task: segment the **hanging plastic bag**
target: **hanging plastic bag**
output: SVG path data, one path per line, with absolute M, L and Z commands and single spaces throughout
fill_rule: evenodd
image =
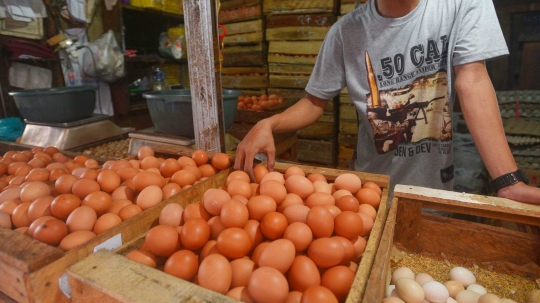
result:
M 115 38 L 113 31 L 110 30 L 91 43 L 88 43 L 81 47 L 80 53 L 82 57 L 83 66 L 82 67 L 84 74 L 90 77 L 97 78 L 103 81 L 109 82 L 113 82 L 125 76 L 124 55 Z
M 17 138 L 21 137 L 25 127 L 25 124 L 18 118 L 13 117 L 11 118 L 0 119 L 0 140 L 7 141 L 16 141 Z
M 170 39 L 167 33 L 164 32 L 160 34 L 159 43 L 159 51 L 160 55 L 174 59 L 180 59 L 185 56 L 185 40 L 184 36 L 176 36 L 176 39 Z

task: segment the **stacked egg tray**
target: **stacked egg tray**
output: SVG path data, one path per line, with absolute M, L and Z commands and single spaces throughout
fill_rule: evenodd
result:
M 499 105 L 502 118 L 512 118 L 516 117 L 516 109 L 519 108 L 518 111 L 520 117 L 529 118 L 536 118 L 540 117 L 540 91 L 530 90 L 526 90 L 522 91 L 500 91 L 496 92 L 497 98 Z
M 365 293 L 361 301 L 365 303 L 378 302 L 403 302 L 394 297 L 406 297 L 411 288 L 400 287 L 409 284 L 421 294 L 415 299 L 422 303 L 424 296 L 424 287 L 414 280 L 420 273 L 427 273 L 445 283 L 452 275 L 451 270 L 454 266 L 469 267 L 479 282 L 480 272 L 486 272 L 493 278 L 483 282 L 488 293 L 492 293 L 502 298 L 508 298 L 518 303 L 528 302 L 525 298 L 535 292 L 539 292 L 535 279 L 539 278 L 537 273 L 525 270 L 529 268 L 537 268 L 540 263 L 540 238 L 536 235 L 461 219 L 465 215 L 510 221 L 538 227 L 540 223 L 540 206 L 516 202 L 507 199 L 438 190 L 414 186 L 396 185 L 394 191 L 394 200 L 388 215 L 383 234 L 369 278 Z M 406 281 L 392 291 L 391 277 L 400 263 L 393 262 L 402 259 L 406 258 L 419 260 L 415 278 Z M 507 287 L 513 283 L 489 283 L 506 279 L 509 275 L 515 280 L 528 279 L 526 289 L 517 294 L 515 289 Z M 425 209 L 452 213 L 445 216 L 426 213 Z M 472 294 L 469 289 L 459 296 Z M 439 271 L 444 272 L 442 278 L 435 274 Z M 464 262 L 456 265 L 455 260 Z M 479 294 L 474 296 L 478 302 Z

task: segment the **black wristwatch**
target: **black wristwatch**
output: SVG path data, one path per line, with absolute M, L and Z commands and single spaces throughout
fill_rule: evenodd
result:
M 488 193 L 496 192 L 500 189 L 513 184 L 517 183 L 521 181 L 529 185 L 529 181 L 525 173 L 521 170 L 517 170 L 517 171 L 505 174 L 488 182 L 486 186 Z

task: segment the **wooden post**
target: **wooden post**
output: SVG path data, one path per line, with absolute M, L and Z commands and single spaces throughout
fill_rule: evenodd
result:
M 219 66 L 219 53 L 216 5 L 215 0 L 185 0 L 184 5 L 184 10 L 188 59 L 193 114 L 196 148 L 212 152 L 224 151 L 224 135 L 221 87 L 221 80 Z

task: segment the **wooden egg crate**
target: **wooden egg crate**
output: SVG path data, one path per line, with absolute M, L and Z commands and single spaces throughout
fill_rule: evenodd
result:
M 221 72 L 222 74 L 221 81 L 222 79 L 222 86 L 225 87 L 239 89 L 263 89 L 267 88 L 268 84 L 268 67 L 264 66 L 262 67 L 224 67 Z
M 245 21 L 225 24 L 226 34 L 223 40 L 226 46 L 244 44 L 262 43 L 264 40 L 264 23 L 262 19 L 254 19 L 256 20 Z
M 136 217 L 138 237 L 132 238 L 132 243 L 126 243 L 114 252 L 106 251 L 96 253 L 69 268 L 68 273 L 73 296 L 73 302 L 154 302 L 158 303 L 173 302 L 238 302 L 233 299 L 198 286 L 160 271 L 135 262 L 123 256 L 132 250 L 139 248 L 144 241 L 146 231 L 151 227 L 157 224 L 161 210 L 166 204 L 177 203 L 184 207 L 192 203 L 198 203 L 206 190 L 226 184 L 227 175 L 234 170 L 230 169 L 221 172 L 203 182 L 184 191 Z M 382 234 L 388 211 L 388 196 L 389 176 L 356 172 L 352 172 L 361 178 L 363 182 L 372 181 L 381 186 L 383 192 L 376 219 L 356 274 L 354 282 L 346 302 L 359 302 L 363 296 L 369 275 Z M 310 166 L 300 166 L 307 174 L 314 173 L 320 173 L 326 176 L 329 181 L 334 179 L 339 175 L 348 171 L 314 167 Z M 273 169 L 282 173 L 293 164 L 277 163 Z
M 340 15 L 344 15 L 352 11 L 356 8 L 356 0 L 341 0 L 340 7 Z M 366 0 L 360 0 L 360 6 L 366 3 L 368 1 Z
M 279 64 L 269 63 L 269 87 L 278 88 L 283 88 L 304 89 L 307 85 L 314 67 L 313 65 L 299 64 Z
M 312 14 L 289 14 L 285 15 L 281 14 L 269 14 L 266 18 L 266 41 L 279 40 L 288 40 L 292 41 L 307 40 L 323 40 L 328 32 L 331 26 L 336 20 L 336 16 L 331 13 L 316 13 Z
M 540 226 L 540 206 L 516 202 L 507 199 L 432 189 L 414 186 L 396 185 L 394 192 L 394 202 L 389 212 L 375 262 L 373 266 L 362 302 L 381 302 L 385 295 L 390 273 L 392 249 L 396 247 L 415 254 L 426 254 L 467 259 L 480 266 L 486 262 L 508 263 L 518 266 L 530 263 L 540 264 L 540 236 L 479 223 L 423 213 L 422 208 L 510 221 L 536 226 Z M 496 265 L 493 270 L 496 273 L 503 270 Z
M 258 66 L 263 66 L 267 64 L 268 46 L 266 43 L 261 43 L 254 45 L 230 46 L 225 47 L 223 51 L 224 53 L 223 66 L 226 67 Z
M 218 19 L 219 23 L 223 24 L 259 18 L 263 17 L 262 16 L 262 4 L 261 0 L 232 0 L 228 1 L 221 1 L 221 7 L 218 15 Z
M 328 12 L 337 12 L 338 0 L 312 0 L 308 1 L 302 0 L 263 0 L 263 14 L 276 13 L 281 13 L 285 14 L 296 13 L 305 13 Z
M 322 44 L 322 41 L 270 41 L 269 44 L 268 63 L 295 64 L 314 65 L 318 54 Z

